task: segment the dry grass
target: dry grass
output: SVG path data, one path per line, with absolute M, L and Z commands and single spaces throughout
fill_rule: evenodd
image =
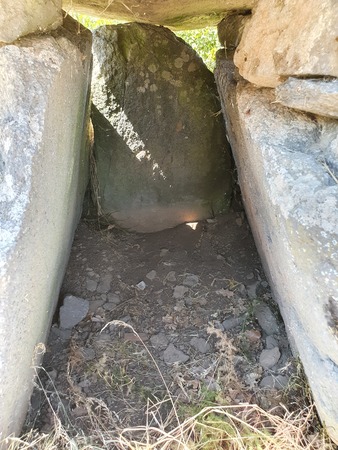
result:
M 76 449 L 80 450 L 91 449 L 144 450 L 196 450 L 200 449 L 209 450 L 225 449 L 232 450 L 306 450 L 320 449 L 332 450 L 336 447 L 331 444 L 325 434 L 313 430 L 313 422 L 315 414 L 313 405 L 295 414 L 290 414 L 286 409 L 283 417 L 263 410 L 256 405 L 247 404 L 232 406 L 207 407 L 173 427 L 176 418 L 172 415 L 170 420 L 163 421 L 159 416 L 160 404 L 149 405 L 144 426 L 118 429 L 114 419 L 104 405 L 92 399 L 87 399 L 87 412 L 92 428 L 86 436 L 72 427 L 68 429 L 62 425 L 59 419 L 55 415 L 55 423 L 53 431 L 47 435 L 32 431 L 20 438 L 8 438 L 7 445 L 9 450 L 28 449 L 50 450 L 59 449 Z
M 120 422 L 101 399 L 85 396 L 73 383 L 69 372 L 68 380 L 72 402 L 83 412 L 79 422 L 74 422 L 65 414 L 60 414 L 62 407 L 55 410 L 48 399 L 47 392 L 45 393 L 53 418 L 53 430 L 46 434 L 32 430 L 20 438 L 12 437 L 1 443 L 9 450 L 29 449 L 40 450 L 100 450 L 222 450 L 333 450 L 337 447 L 332 444 L 325 432 L 319 425 L 314 405 L 305 406 L 297 412 L 291 413 L 281 404 L 277 413 L 273 411 L 266 411 L 254 404 L 245 403 L 237 405 L 219 405 L 207 406 L 194 404 L 192 408 L 180 407 L 179 400 L 174 401 L 169 388 L 154 358 L 135 330 L 131 326 L 119 321 L 112 321 L 113 324 L 131 329 L 140 340 L 161 378 L 167 394 L 163 401 L 152 402 L 148 399 L 143 425 L 122 427 Z M 217 336 L 220 356 L 219 369 L 224 383 L 228 383 L 228 387 L 241 387 L 232 363 L 236 349 L 228 338 L 211 327 L 208 332 Z M 77 364 L 77 349 L 72 348 L 72 363 Z

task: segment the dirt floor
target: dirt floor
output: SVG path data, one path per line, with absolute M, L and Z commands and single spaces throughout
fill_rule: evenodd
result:
M 75 326 L 68 322 L 79 313 L 76 304 L 64 311 L 65 317 L 60 319 L 58 311 L 51 329 L 43 365 L 27 419 L 26 428 L 34 427 L 47 433 L 54 425 L 55 412 L 63 422 L 85 431 L 93 425 L 88 414 L 88 404 L 103 424 L 107 415 L 121 428 L 158 420 L 154 415 L 150 417 L 151 405 L 156 405 L 164 418 L 168 407 L 167 398 L 174 400 L 181 414 L 192 414 L 197 405 L 255 403 L 268 410 L 283 403 L 292 409 L 293 395 L 288 387 L 294 366 L 283 324 L 271 295 L 250 230 L 243 211 L 238 211 L 213 219 L 198 223 L 196 228 L 185 224 L 172 229 L 146 235 L 131 233 L 110 226 L 104 229 L 84 221 L 78 227 L 60 297 L 61 303 L 67 295 L 75 296 L 85 317 Z

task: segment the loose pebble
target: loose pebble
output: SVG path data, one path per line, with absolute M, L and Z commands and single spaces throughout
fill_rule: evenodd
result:
M 157 349 L 158 350 L 163 350 L 168 346 L 169 342 L 169 341 L 167 337 L 164 333 L 158 333 L 158 334 L 151 336 L 150 341 L 153 347 Z
M 259 362 L 261 366 L 265 369 L 269 369 L 276 365 L 281 355 L 280 351 L 278 347 L 275 347 L 271 349 L 267 349 L 263 350 L 259 358 Z
M 276 319 L 270 308 L 266 303 L 262 302 L 262 303 L 258 304 L 255 309 L 255 315 L 259 324 L 263 330 L 268 335 L 277 334 L 279 330 L 279 327 Z
M 209 344 L 206 340 L 202 338 L 195 337 L 190 340 L 190 345 L 192 346 L 198 351 L 203 354 L 204 354 L 210 351 L 211 348 Z
M 189 290 L 186 286 L 180 285 L 176 285 L 178 286 L 175 286 L 173 294 L 173 298 L 178 299 L 182 299 Z
M 289 378 L 285 376 L 279 375 L 275 376 L 271 375 L 266 375 L 268 376 L 263 377 L 259 384 L 260 387 L 263 388 L 277 389 L 278 390 L 282 389 L 286 387 L 289 381 Z
M 146 283 L 144 281 L 140 281 L 137 285 L 136 283 L 136 288 L 142 291 L 145 290 L 146 286 Z
M 230 317 L 226 319 L 222 322 L 222 326 L 225 331 L 228 331 L 241 325 L 242 325 L 245 319 L 245 318 L 244 314 L 243 316 L 235 317 Z
M 158 273 L 154 270 L 152 270 L 146 274 L 146 278 L 150 280 L 151 281 L 152 281 L 156 278 L 157 274 Z
M 183 283 L 183 285 L 190 287 L 192 287 L 196 286 L 199 282 L 199 277 L 193 274 L 189 274 L 184 278 Z
M 95 292 L 98 284 L 95 280 L 89 279 L 87 279 L 86 282 L 86 289 L 91 292 Z
M 163 353 L 163 359 L 166 364 L 170 365 L 176 363 L 184 363 L 188 361 L 189 360 L 189 356 L 184 353 L 180 350 L 176 348 L 173 344 L 169 344 L 165 351 Z
M 88 313 L 89 309 L 89 301 L 85 299 L 73 296 L 74 295 L 69 295 L 64 298 L 63 305 L 60 309 L 60 328 L 66 329 L 70 329 L 72 328 L 85 318 Z

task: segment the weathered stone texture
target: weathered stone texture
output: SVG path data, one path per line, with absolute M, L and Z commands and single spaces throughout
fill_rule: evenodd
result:
M 62 24 L 61 0 L 1 0 L 0 13 L 0 42 L 10 43 L 21 37 L 31 33 L 40 32 L 45 32 L 49 30 L 54 30 Z
M 244 29 L 242 39 L 235 54 L 234 61 L 243 77 L 256 85 L 268 87 L 275 87 L 290 76 L 306 77 L 313 76 L 329 76 L 338 77 L 338 2 L 334 0 L 309 0 L 305 2 L 301 0 L 259 0 L 251 20 Z
M 239 44 L 243 33 L 244 27 L 252 17 L 249 11 L 245 12 L 228 12 L 222 20 L 217 26 L 218 32 L 218 38 L 221 45 L 225 48 L 227 52 L 231 52 L 235 50 Z
M 338 118 L 338 79 L 308 79 L 306 80 L 293 78 L 289 78 L 286 82 L 280 85 L 276 89 L 276 101 L 277 101 L 286 106 L 316 114 L 333 118 Z
M 338 443 L 338 397 L 332 394 L 338 387 L 338 332 L 337 328 L 338 288 L 338 159 L 337 155 L 338 121 L 307 115 L 276 104 L 273 89 L 259 89 L 243 81 L 236 82 L 231 74 L 233 69 L 231 61 L 218 60 L 216 74 L 226 116 L 227 129 L 237 165 L 243 198 L 253 233 L 275 296 L 278 301 L 293 347 L 299 352 L 321 417 L 333 439 Z
M 251 9 L 256 0 L 228 0 L 224 1 L 216 0 L 138 0 L 109 1 L 105 0 L 63 0 L 63 7 L 66 11 L 71 10 L 85 14 L 108 19 L 113 19 L 130 22 L 136 22 L 167 26 L 173 29 L 194 29 L 207 26 L 216 26 L 224 16 L 227 11 L 236 10 L 244 10 Z
M 56 31 L 53 36 L 46 36 L 23 38 L 15 45 L 5 45 L 0 48 L 0 87 L 2 95 L 0 105 L 0 340 L 0 438 L 19 431 L 26 414 L 28 403 L 33 385 L 34 366 L 40 363 L 42 348 L 57 300 L 72 241 L 74 229 L 79 218 L 85 187 L 88 180 L 88 152 L 83 144 L 86 126 L 90 77 L 91 39 L 90 33 L 77 34 L 78 28 L 69 17 L 64 26 Z
M 174 226 L 180 223 L 200 220 L 228 208 L 231 192 L 230 156 L 222 117 L 219 113 L 221 109 L 213 76 L 191 48 L 167 29 L 150 25 L 129 24 L 98 28 L 94 34 L 94 62 L 92 90 L 94 107 L 92 116 L 95 133 L 95 145 L 100 203 L 103 213 L 123 227 L 142 232 L 150 232 Z

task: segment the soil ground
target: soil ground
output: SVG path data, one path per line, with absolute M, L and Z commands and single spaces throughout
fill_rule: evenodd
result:
M 148 415 L 152 405 L 160 405 L 161 418 L 165 417 L 169 394 L 183 414 L 192 414 L 196 405 L 258 403 L 263 409 L 270 409 L 284 403 L 291 409 L 294 398 L 290 386 L 290 376 L 294 368 L 284 328 L 264 274 L 244 212 L 237 211 L 214 219 L 198 223 L 195 229 L 185 224 L 172 229 L 145 235 L 127 232 L 110 226 L 104 229 L 85 221 L 81 222 L 77 230 L 60 297 L 61 303 L 68 294 L 89 301 L 89 310 L 84 319 L 71 329 L 63 328 L 57 312 L 49 337 L 47 349 L 25 428 L 34 427 L 47 433 L 53 427 L 55 411 L 62 421 L 85 431 L 92 426 L 87 409 L 89 405 L 103 424 L 107 416 L 120 427 L 134 426 L 157 419 Z

